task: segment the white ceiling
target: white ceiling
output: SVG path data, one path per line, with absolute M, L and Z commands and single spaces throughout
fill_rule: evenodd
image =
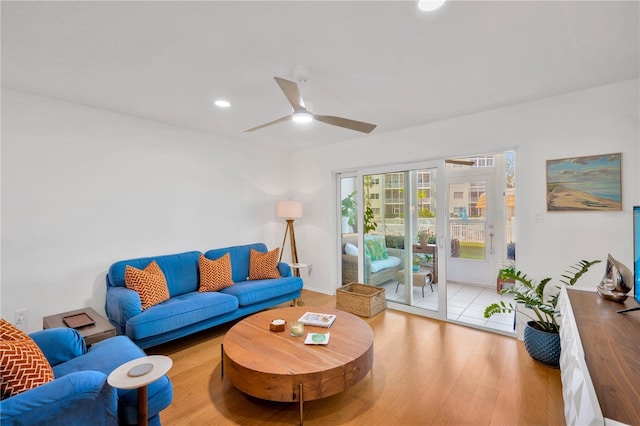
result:
M 294 69 L 301 64 L 312 68 L 310 80 L 302 85 L 303 97 L 312 103 L 315 113 L 340 116 L 378 124 L 372 135 L 576 90 L 639 77 L 639 1 L 454 1 L 450 1 L 431 15 L 418 12 L 413 1 L 337 1 L 85 2 L 2 2 L 2 86 L 168 123 L 254 143 L 290 150 L 337 143 L 367 135 L 317 122 L 304 127 L 289 121 L 247 134 L 242 131 L 290 114 L 292 110 L 272 76 L 294 80 Z M 211 106 L 213 97 L 227 97 L 234 105 L 224 111 Z

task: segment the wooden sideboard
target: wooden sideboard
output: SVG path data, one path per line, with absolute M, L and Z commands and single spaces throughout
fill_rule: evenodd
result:
M 438 283 L 438 251 L 436 245 L 426 244 L 428 245 L 413 245 L 412 247 L 413 253 L 419 253 L 428 254 L 433 256 L 433 266 L 432 271 L 433 279 L 433 283 Z
M 568 425 L 590 425 L 620 422 L 631 425 L 640 425 L 640 311 L 618 314 L 618 310 L 637 306 L 637 302 L 630 296 L 624 304 L 611 302 L 603 299 L 594 292 L 582 291 L 563 287 L 558 305 L 560 312 L 560 332 L 562 348 L 560 363 L 566 421 Z

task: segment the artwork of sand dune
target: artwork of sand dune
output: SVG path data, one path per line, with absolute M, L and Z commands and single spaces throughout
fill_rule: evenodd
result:
M 561 184 L 549 184 L 547 192 L 547 199 L 548 211 L 598 210 L 603 211 L 617 211 L 621 210 L 621 202 L 611 200 L 595 196 L 588 193 L 570 189 Z

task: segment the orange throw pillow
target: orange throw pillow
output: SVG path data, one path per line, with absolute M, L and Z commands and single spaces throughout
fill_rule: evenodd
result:
M 200 282 L 199 292 L 209 292 L 222 290 L 222 289 L 233 285 L 230 254 L 226 253 L 225 255 L 215 260 L 210 260 L 200 253 L 199 258 Z
M 0 340 L 14 340 L 31 339 L 28 335 L 5 320 L 0 318 Z
M 165 276 L 156 262 L 152 261 L 143 271 L 126 264 L 125 273 L 125 283 L 126 287 L 135 291 L 139 294 L 143 310 L 169 299 L 170 296 Z
M 277 267 L 279 259 L 279 248 L 274 249 L 274 250 L 264 253 L 251 249 L 250 252 L 250 263 L 249 280 L 269 279 L 281 277 Z
M 30 337 L 4 320 L 0 320 L 0 333 L 2 337 L 0 341 L 0 389 L 2 400 L 54 380 L 54 376 L 51 366 L 39 347 Z

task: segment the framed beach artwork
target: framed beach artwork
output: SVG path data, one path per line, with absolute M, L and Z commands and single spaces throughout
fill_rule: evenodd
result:
M 547 160 L 547 208 L 548 212 L 559 211 L 622 211 L 621 194 L 621 153 L 610 154 L 569 158 L 553 160 Z

